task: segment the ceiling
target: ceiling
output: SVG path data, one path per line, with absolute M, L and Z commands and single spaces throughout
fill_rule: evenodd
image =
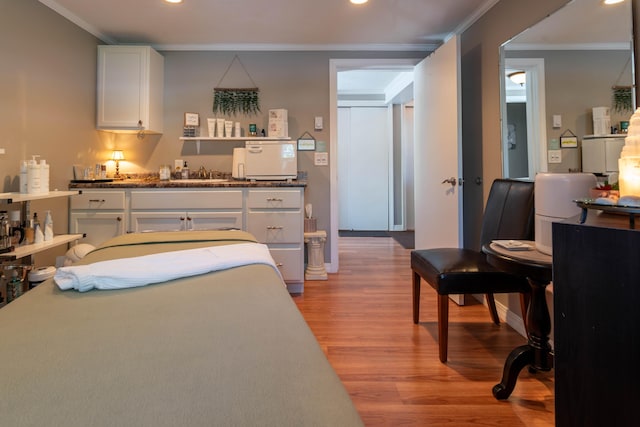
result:
M 432 51 L 451 35 L 473 22 L 498 0 L 372 0 L 363 5 L 353 5 L 347 0 L 185 0 L 181 4 L 170 4 L 162 0 L 38 0 L 109 44 L 149 44 L 160 50 L 405 50 Z
M 631 1 L 626 1 L 613 5 L 604 5 L 602 0 L 574 0 L 556 12 L 514 38 L 509 44 L 510 48 L 519 50 L 534 49 L 604 49 L 628 49 L 632 38 L 631 17 Z

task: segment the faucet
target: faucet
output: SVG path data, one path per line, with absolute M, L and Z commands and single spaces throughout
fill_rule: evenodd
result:
M 201 166 L 198 171 L 197 174 L 198 179 L 207 179 L 207 171 L 205 167 L 203 166 Z

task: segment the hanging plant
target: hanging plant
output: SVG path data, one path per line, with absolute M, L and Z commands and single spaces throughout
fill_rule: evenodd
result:
M 256 114 L 260 112 L 259 99 L 259 88 L 214 88 L 213 112 L 225 115 L 235 115 L 239 113 L 246 114 Z
M 222 83 L 233 64 L 237 61 L 253 86 L 246 88 L 226 88 L 218 87 L 214 88 L 213 112 L 225 115 L 236 115 L 237 113 L 248 114 L 256 114 L 260 112 L 259 99 L 259 90 L 251 77 L 237 55 L 234 55 L 234 57 L 220 80 L 218 86 Z
M 619 112 L 625 112 L 632 111 L 633 108 L 632 103 L 632 86 L 615 86 L 612 88 L 613 94 L 613 107 L 614 111 Z

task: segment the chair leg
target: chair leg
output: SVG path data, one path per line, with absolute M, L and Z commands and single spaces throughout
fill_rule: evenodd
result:
M 419 321 L 419 317 L 420 295 L 420 275 L 413 270 L 413 292 L 412 290 L 413 298 L 413 323 L 418 325 Z
M 448 316 L 449 300 L 448 295 L 444 295 L 438 294 L 438 331 L 439 353 L 439 358 L 442 363 L 446 363 L 447 359 L 448 339 Z
M 500 323 L 500 320 L 497 311 L 494 297 L 493 293 L 488 293 L 485 295 L 486 299 L 492 321 L 497 325 L 501 324 Z
M 520 293 L 520 299 L 521 311 L 524 325 L 527 336 L 528 338 L 528 329 L 527 320 L 528 309 L 530 301 L 530 294 L 526 293 Z

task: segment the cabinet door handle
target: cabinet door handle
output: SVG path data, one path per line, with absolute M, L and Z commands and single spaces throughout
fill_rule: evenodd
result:
M 105 201 L 105 199 L 90 199 L 89 202 L 92 203 L 90 202 L 100 203 L 104 203 Z
M 185 219 L 185 217 L 181 217 L 183 216 L 179 217 L 180 221 L 184 221 Z
M 118 216 L 116 219 L 119 223 L 120 222 L 122 221 L 122 218 Z
M 267 226 L 267 229 L 270 230 L 280 230 L 284 228 L 281 226 Z
M 267 201 L 270 202 L 281 202 L 284 200 L 281 198 L 267 198 Z

